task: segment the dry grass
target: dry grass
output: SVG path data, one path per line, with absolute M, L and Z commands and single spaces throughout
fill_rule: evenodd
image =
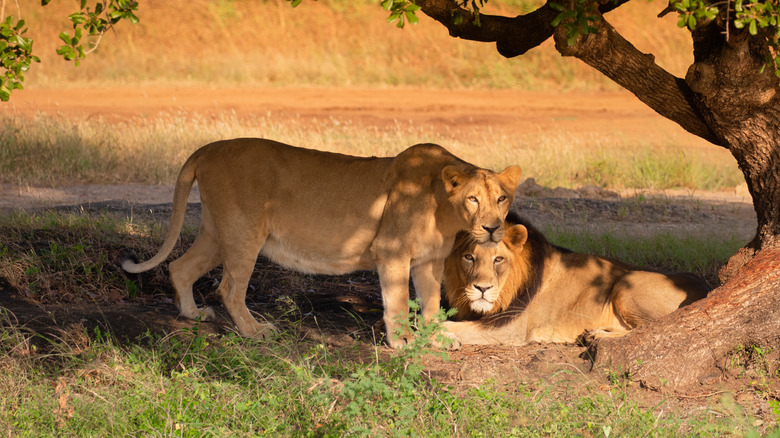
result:
M 537 90 L 616 90 L 617 86 L 577 60 L 560 57 L 550 40 L 523 56 L 508 60 L 497 54 L 494 45 L 453 39 L 442 26 L 422 15 L 418 25 L 399 30 L 386 22 L 386 13 L 375 1 L 307 0 L 294 10 L 287 1 L 275 0 L 260 3 L 243 0 L 143 2 L 139 9 L 140 24 L 123 25 L 105 37 L 97 51 L 77 68 L 66 64 L 53 52 L 60 43 L 56 35 L 69 28 L 68 16 L 77 6 L 69 2 L 53 2 L 44 8 L 37 1 L 23 0 L 20 4 L 21 14 L 27 21 L 42 63 L 33 67 L 27 76 L 29 85 L 54 87 L 119 83 L 165 83 L 271 85 L 317 85 L 340 86 L 356 85 L 462 87 L 492 87 Z M 666 4 L 641 2 L 629 3 L 607 17 L 610 22 L 641 50 L 656 53 L 658 62 L 677 75 L 684 74 L 691 60 L 691 43 L 686 31 L 677 28 L 673 14 L 663 19 L 654 17 Z M 488 11 L 512 16 L 542 4 L 537 1 L 490 2 Z
M 89 120 L 77 122 L 56 116 L 40 115 L 34 118 L 10 115 L 0 116 L 0 183 L 39 185 L 52 185 L 88 183 L 172 183 L 186 157 L 200 146 L 219 139 L 241 137 L 262 137 L 316 149 L 366 156 L 392 156 L 414 143 L 430 141 L 445 145 L 457 155 L 480 166 L 499 170 L 511 164 L 522 163 L 524 175 L 546 186 L 578 187 L 588 184 L 618 188 L 643 188 L 662 189 L 680 187 L 702 190 L 733 188 L 743 181 L 732 157 L 724 150 L 712 148 L 690 148 L 682 152 L 678 146 L 670 144 L 651 144 L 613 137 L 575 136 L 552 132 L 520 139 L 501 132 L 478 130 L 473 136 L 437 131 L 433 128 L 401 123 L 394 129 L 358 126 L 336 120 L 326 120 L 302 125 L 293 119 L 279 120 L 267 117 L 238 118 L 234 113 L 211 117 L 195 114 L 177 113 L 139 123 L 110 124 Z

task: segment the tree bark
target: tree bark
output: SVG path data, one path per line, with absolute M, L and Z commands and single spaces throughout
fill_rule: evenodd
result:
M 780 248 L 761 251 L 728 282 L 714 291 L 706 298 L 674 312 L 659 323 L 637 328 L 624 337 L 602 339 L 597 346 L 594 368 L 607 369 L 618 372 L 650 389 L 666 391 L 695 393 L 700 383 L 722 377 L 729 369 L 731 355 L 738 353 L 739 348 L 754 345 L 776 349 L 780 348 L 780 296 Z
M 758 227 L 755 238 L 747 247 L 755 250 L 780 245 L 780 164 L 780 83 L 771 68 L 762 69 L 770 53 L 766 41 L 759 36 L 752 36 L 745 30 L 732 29 L 727 41 L 718 23 L 713 21 L 697 29 L 693 34 L 695 59 L 686 76 L 686 81 L 694 92 L 694 104 L 706 124 L 711 127 L 732 153 L 744 175 L 757 213 Z

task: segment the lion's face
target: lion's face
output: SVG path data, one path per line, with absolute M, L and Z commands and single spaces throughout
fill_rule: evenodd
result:
M 448 300 L 464 317 L 469 311 L 481 315 L 496 313 L 505 309 L 514 297 L 516 291 L 506 290 L 507 280 L 518 273 L 512 271 L 520 265 L 519 258 L 528 237 L 528 230 L 522 225 L 515 225 L 509 228 L 500 242 L 478 243 L 463 232 L 457 238 L 454 249 L 446 261 L 447 281 L 445 285 Z
M 505 232 L 504 220 L 512 203 L 515 190 L 518 184 L 521 172 L 518 166 L 512 166 L 499 173 L 481 169 L 472 174 L 467 174 L 454 166 L 446 166 L 441 173 L 451 203 L 462 220 L 468 224 L 467 229 L 475 240 L 480 243 L 493 242 L 500 242 Z

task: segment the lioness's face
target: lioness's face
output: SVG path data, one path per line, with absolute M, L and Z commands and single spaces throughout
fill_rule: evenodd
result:
M 495 243 L 501 241 L 505 231 L 504 220 L 512 203 L 515 190 L 520 179 L 520 169 L 515 166 L 510 167 L 498 174 L 488 170 L 481 169 L 471 174 L 464 173 L 454 166 L 448 166 L 443 169 L 442 175 L 450 200 L 457 213 L 467 225 L 466 229 L 476 241 L 482 243 L 491 242 Z

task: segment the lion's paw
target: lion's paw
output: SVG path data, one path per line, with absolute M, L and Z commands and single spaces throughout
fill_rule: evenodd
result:
M 439 348 L 445 348 L 449 350 L 460 350 L 462 347 L 462 343 L 458 337 L 458 336 L 450 332 L 443 331 L 439 334 L 445 338 L 444 342 L 435 342 L 434 345 Z

